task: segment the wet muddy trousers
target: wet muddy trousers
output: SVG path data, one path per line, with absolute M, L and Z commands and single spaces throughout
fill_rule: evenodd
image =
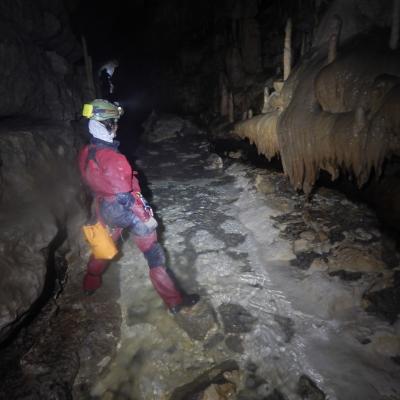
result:
M 148 263 L 150 269 L 149 273 L 150 279 L 155 289 L 168 308 L 171 308 L 182 303 L 182 295 L 169 275 L 165 267 L 165 256 L 164 251 L 158 242 L 156 231 L 146 236 L 138 236 L 134 235 L 133 239 L 138 248 L 142 251 Z M 102 284 L 102 274 L 107 268 L 110 262 L 107 260 L 100 260 L 90 257 L 83 283 L 83 289 L 88 292 L 92 292 L 98 289 Z M 114 241 L 118 240 L 122 230 L 117 228 L 112 235 Z

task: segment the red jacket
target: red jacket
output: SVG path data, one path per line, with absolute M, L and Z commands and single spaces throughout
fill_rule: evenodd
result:
M 139 183 L 135 176 L 137 172 L 133 171 L 126 157 L 119 152 L 117 143 L 111 143 L 101 142 L 101 144 L 95 142 L 87 145 L 80 151 L 78 159 L 81 174 L 85 182 L 96 196 L 109 197 L 113 198 L 115 194 L 130 192 L 136 193 L 141 191 Z

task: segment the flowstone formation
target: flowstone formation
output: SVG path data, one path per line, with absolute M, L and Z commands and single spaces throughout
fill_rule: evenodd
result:
M 384 8 L 377 5 L 378 18 L 372 19 L 371 10 L 361 8 L 355 0 L 351 2 L 335 1 L 328 9 L 316 34 L 313 48 L 301 58 L 287 80 L 267 100 L 266 114 L 237 124 L 234 129 L 236 133 L 256 144 L 259 152 L 270 158 L 279 153 L 285 171 L 295 189 L 302 189 L 309 194 L 322 169 L 329 172 L 334 181 L 342 171 L 352 177 L 360 187 L 365 184 L 371 175 L 380 176 L 385 159 L 399 154 L 399 138 L 400 124 L 398 108 L 400 92 L 399 80 L 400 60 L 397 51 L 389 48 L 388 36 L 380 31 L 371 33 L 375 25 L 387 20 Z M 358 23 L 362 15 L 364 19 L 362 24 Z

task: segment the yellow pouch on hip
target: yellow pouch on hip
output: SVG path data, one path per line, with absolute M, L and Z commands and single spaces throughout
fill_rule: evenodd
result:
M 117 248 L 107 229 L 104 225 L 98 222 L 93 225 L 86 225 L 82 227 L 83 233 L 91 248 L 93 256 L 97 259 L 104 259 L 111 260 L 118 252 Z

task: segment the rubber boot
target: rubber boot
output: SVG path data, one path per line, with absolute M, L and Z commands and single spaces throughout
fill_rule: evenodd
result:
M 94 293 L 97 289 L 101 287 L 102 283 L 102 274 L 109 265 L 109 261 L 96 259 L 92 256 L 91 256 L 87 265 L 87 270 L 83 280 L 83 289 L 86 294 L 90 294 Z
M 173 307 L 170 307 L 170 312 L 175 315 L 175 314 L 179 313 L 182 309 L 183 308 L 190 308 L 197 304 L 200 300 L 200 296 L 197 294 L 192 294 L 188 295 L 185 295 L 181 303 Z
M 93 275 L 86 273 L 83 280 L 83 289 L 85 294 L 88 295 L 92 295 L 97 289 L 101 287 L 102 283 L 102 278 L 101 276 Z
M 149 275 L 152 283 L 155 289 L 166 305 L 170 309 L 175 307 L 179 305 L 183 302 L 183 298 L 181 294 L 177 288 L 176 288 L 175 284 L 163 266 L 159 266 L 150 268 Z
M 86 273 L 83 280 L 83 289 L 86 294 L 90 295 L 94 293 L 97 289 L 101 287 L 102 283 L 102 273 L 106 270 L 110 263 L 110 260 L 95 259 L 92 254 L 89 260 L 87 266 Z M 115 243 L 119 238 L 123 229 L 119 228 L 118 229 L 114 229 L 111 236 Z

